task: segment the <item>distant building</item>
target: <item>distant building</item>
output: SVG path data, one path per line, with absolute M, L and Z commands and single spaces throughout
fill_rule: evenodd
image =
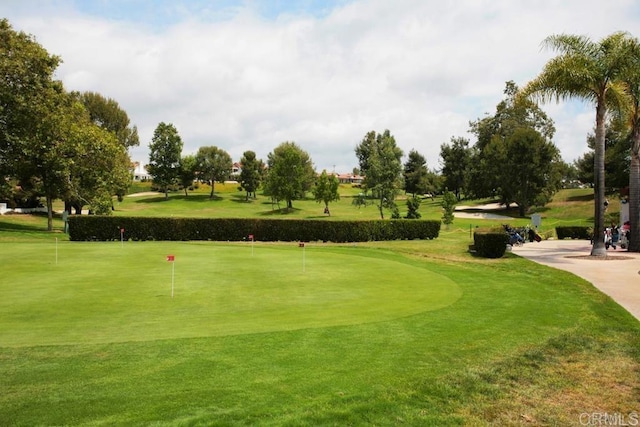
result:
M 347 184 L 361 184 L 363 181 L 364 177 L 350 173 L 343 173 L 337 175 L 340 183 Z
M 133 169 L 132 174 L 133 172 L 133 180 L 136 181 L 147 181 L 152 179 L 151 175 L 147 171 L 145 166 L 141 165 L 140 162 L 133 162 L 132 165 Z

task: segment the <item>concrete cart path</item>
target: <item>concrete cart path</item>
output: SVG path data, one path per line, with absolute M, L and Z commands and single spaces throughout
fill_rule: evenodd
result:
M 568 271 L 590 282 L 597 288 L 609 296 L 640 321 L 640 253 L 632 253 L 625 250 L 609 248 L 608 255 L 611 259 L 590 259 L 582 257 L 590 254 L 591 250 L 590 242 L 585 240 L 548 240 L 539 242 L 528 242 L 521 246 L 513 247 L 513 253 L 541 264 Z

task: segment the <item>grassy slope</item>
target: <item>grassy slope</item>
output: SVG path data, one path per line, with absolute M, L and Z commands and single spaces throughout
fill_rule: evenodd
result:
M 235 335 L 156 339 L 122 342 L 112 330 L 110 343 L 91 340 L 64 345 L 10 347 L 6 341 L 18 339 L 4 328 L 0 329 L 0 375 L 3 391 L 0 400 L 0 419 L 20 425 L 47 424 L 113 424 L 154 423 L 159 425 L 244 424 L 288 425 L 335 424 L 481 425 L 487 423 L 514 425 L 525 422 L 554 425 L 578 424 L 581 412 L 609 411 L 627 414 L 640 406 L 640 329 L 636 320 L 584 281 L 572 275 L 532 263 L 510 254 L 501 260 L 479 260 L 466 253 L 472 221 L 456 220 L 454 227 L 432 242 L 375 242 L 345 247 L 375 257 L 390 251 L 456 283 L 464 293 L 456 303 L 445 308 L 377 322 Z M 17 231 L 7 231 L 7 222 L 2 217 L 0 239 L 42 241 L 25 250 L 34 258 L 52 250 L 51 236 L 39 237 L 31 224 Z M 302 217 L 306 210 L 322 212 L 316 202 L 300 202 Z M 123 322 L 122 335 L 135 324 Z M 176 331 L 183 331 L 185 326 L 176 320 Z M 267 282 L 281 280 L 275 274 Z M 97 285 L 106 279 L 92 279 Z

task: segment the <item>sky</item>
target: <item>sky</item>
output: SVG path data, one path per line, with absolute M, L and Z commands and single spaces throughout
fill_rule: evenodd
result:
M 317 171 L 351 172 L 358 165 L 354 150 L 368 132 L 389 130 L 406 156 L 412 149 L 425 156 L 429 169 L 440 169 L 440 146 L 460 136 L 475 142 L 468 123 L 494 113 L 508 80 L 521 87 L 538 75 L 555 52 L 542 48 L 542 41 L 551 34 L 581 34 L 597 41 L 616 31 L 628 31 L 637 38 L 640 25 L 640 2 L 629 0 L 295 0 L 1 0 L 0 17 L 7 18 L 15 30 L 28 32 L 51 54 L 58 55 L 63 61 L 55 75 L 69 91 L 92 91 L 116 100 L 139 130 L 140 146 L 130 150 L 131 159 L 146 164 L 153 132 L 160 122 L 173 123 L 184 142 L 183 155 L 195 154 L 201 146 L 218 146 L 239 162 L 243 152 L 251 150 L 264 160 L 282 142 L 293 141 L 310 154 Z M 565 161 L 572 162 L 587 151 L 586 137 L 594 129 L 595 106 L 578 101 L 541 105 L 557 126 L 554 141 Z

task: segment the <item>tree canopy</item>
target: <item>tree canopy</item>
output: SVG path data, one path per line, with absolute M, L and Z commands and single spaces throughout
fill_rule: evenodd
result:
M 402 165 L 401 161 L 403 154 L 402 150 L 396 145 L 395 139 L 388 129 L 381 134 L 371 131 L 367 133 L 355 150 L 359 163 L 360 170 L 365 176 L 363 185 L 366 191 L 370 191 L 377 200 L 379 211 L 382 219 L 384 219 L 384 209 L 388 208 L 397 213 L 395 199 L 402 186 Z
M 331 174 L 332 175 L 327 174 L 326 170 L 323 170 L 312 189 L 312 192 L 316 201 L 324 203 L 326 214 L 330 215 L 329 203 L 340 199 L 338 190 L 339 186 L 339 180 L 335 175 Z
M 181 155 L 183 143 L 174 125 L 161 122 L 156 128 L 149 146 L 150 152 L 149 156 L 150 162 L 147 168 L 155 183 L 165 194 L 165 199 L 167 199 L 170 186 L 175 185 L 179 177 Z
M 268 154 L 268 170 L 265 183 L 265 193 L 273 198 L 277 201 L 284 200 L 287 204 L 287 209 L 293 209 L 293 200 L 304 198 L 306 193 L 311 189 L 315 179 L 315 173 L 312 161 L 308 153 L 300 148 L 295 142 L 283 142 Z
M 214 197 L 214 187 L 216 181 L 222 183 L 229 178 L 233 165 L 231 157 L 226 151 L 215 146 L 200 147 L 196 155 L 197 165 L 196 169 L 198 174 L 199 179 L 209 181 L 211 185 L 210 199 Z
M 240 179 L 240 186 L 246 193 L 246 200 L 248 201 L 251 194 L 255 197 L 255 194 L 261 183 L 263 175 L 264 165 L 262 160 L 257 159 L 256 152 L 249 150 L 244 152 L 240 162 L 241 166 Z

